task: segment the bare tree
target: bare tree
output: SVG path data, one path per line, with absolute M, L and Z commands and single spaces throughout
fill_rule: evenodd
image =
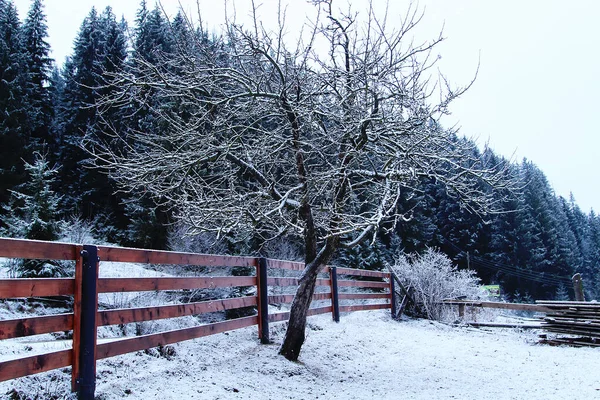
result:
M 252 29 L 231 24 L 223 38 L 207 45 L 200 40 L 193 46 L 180 46 L 180 51 L 156 66 L 136 59 L 136 70 L 114 76 L 113 84 L 121 88 L 119 94 L 103 100 L 102 107 L 125 107 L 133 111 L 145 103 L 149 92 L 160 108 L 151 110 L 163 128 L 160 134 L 112 132 L 119 145 L 100 146 L 96 143 L 87 147 L 125 190 L 151 193 L 175 209 L 178 216 L 197 231 L 212 231 L 221 234 L 253 231 L 259 226 L 265 241 L 283 235 L 298 235 L 303 239 L 306 264 L 292 306 L 288 329 L 280 353 L 292 361 L 297 359 L 305 337 L 306 318 L 318 274 L 341 246 L 352 246 L 364 239 L 374 240 L 378 232 L 408 218 L 397 206 L 402 191 L 415 189 L 423 178 L 437 180 L 474 212 L 484 214 L 495 210 L 491 189 L 511 189 L 499 166 L 488 166 L 470 141 L 458 140 L 454 131 L 442 129 L 437 122 L 452 101 L 466 89 L 452 90 L 442 77 L 432 78 L 436 60 L 431 51 L 443 37 L 416 46 L 409 36 L 423 15 L 411 8 L 390 30 L 385 15 L 377 17 L 372 6 L 362 14 L 337 12 L 332 0 L 313 1 L 318 13 L 315 21 L 305 23 L 303 34 L 292 49 L 284 37 L 283 12 L 280 8 L 280 28 L 275 34 L 264 29 L 256 17 Z

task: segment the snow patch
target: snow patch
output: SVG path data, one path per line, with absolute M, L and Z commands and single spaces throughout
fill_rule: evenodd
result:
M 270 330 L 274 345 L 260 345 L 257 336 L 257 327 L 252 327 L 173 345 L 168 357 L 155 350 L 134 353 L 99 361 L 98 366 L 97 394 L 100 399 L 136 399 L 159 398 L 163 400 L 200 399 L 432 399 L 492 399 L 523 398 L 531 399 L 568 398 L 596 398 L 600 392 L 600 377 L 595 369 L 599 353 L 597 349 L 543 346 L 537 344 L 536 332 L 524 332 L 508 329 L 489 331 L 470 328 L 458 328 L 424 320 L 405 320 L 397 322 L 390 319 L 389 310 L 343 314 L 340 324 L 333 323 L 329 314 L 309 318 L 306 342 L 298 362 L 289 362 L 276 353 L 286 331 L 283 323 L 273 324 Z M 7 393 L 13 386 L 17 391 L 33 395 L 67 397 L 70 379 L 69 368 L 46 374 L 0 383 L 0 393 Z

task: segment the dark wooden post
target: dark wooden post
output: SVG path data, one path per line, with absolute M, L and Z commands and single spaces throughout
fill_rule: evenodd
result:
M 259 331 L 259 337 L 262 344 L 270 344 L 269 329 L 268 300 L 268 287 L 267 264 L 267 260 L 262 257 L 258 258 L 257 267 L 257 289 L 258 301 Z
M 391 314 L 393 319 L 397 318 L 396 301 L 395 287 L 394 280 L 391 274 L 390 275 L 390 292 L 391 310 Z
M 330 267 L 331 294 L 332 296 L 332 315 L 335 322 L 339 323 L 340 319 L 339 302 L 338 292 L 337 273 L 337 267 Z
M 573 285 L 575 294 L 575 301 L 584 302 L 585 300 L 583 284 L 583 281 L 580 273 L 576 273 L 572 278 Z
M 71 391 L 76 393 L 79 389 L 80 364 L 81 324 L 81 309 L 83 269 L 83 259 L 81 255 L 82 253 L 83 247 L 78 245 L 76 248 L 76 253 L 80 254 L 76 261 L 75 268 L 75 275 L 73 312 L 74 316 L 72 346 L 72 373 Z
M 465 304 L 459 304 L 458 306 L 459 316 L 460 318 L 464 318 L 465 312 Z
M 93 400 L 94 398 L 96 379 L 96 350 L 97 330 L 96 317 L 98 305 L 97 284 L 99 260 L 98 255 L 98 250 L 96 246 L 84 245 L 81 252 L 82 262 L 81 293 L 81 315 L 79 339 L 80 343 L 79 350 L 79 378 L 77 382 L 78 390 L 78 398 L 81 400 Z

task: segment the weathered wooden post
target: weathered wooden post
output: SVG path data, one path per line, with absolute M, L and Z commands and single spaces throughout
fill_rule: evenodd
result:
M 97 282 L 99 265 L 98 250 L 96 246 L 84 245 L 81 254 L 82 261 L 81 276 L 81 299 L 79 333 L 79 377 L 76 383 L 79 400 L 93 400 L 94 398 L 96 379 L 96 353 L 97 331 L 96 317 L 98 306 Z
M 583 281 L 580 273 L 576 273 L 572 278 L 573 286 L 575 294 L 575 301 L 584 302 L 585 300 L 583 284 Z
M 390 273 L 390 292 L 391 310 L 391 314 L 393 319 L 397 318 L 396 301 L 395 286 L 393 277 Z
M 460 318 L 464 318 L 465 312 L 465 305 L 466 304 L 462 303 L 458 305 L 459 316 Z
M 332 315 L 335 322 L 339 322 L 340 320 L 339 301 L 338 292 L 337 271 L 337 267 L 330 267 L 330 279 L 332 300 Z
M 262 257 L 258 258 L 257 267 L 257 285 L 258 305 L 259 327 L 259 337 L 262 344 L 270 344 L 269 324 L 268 303 L 268 287 L 267 264 L 266 258 Z

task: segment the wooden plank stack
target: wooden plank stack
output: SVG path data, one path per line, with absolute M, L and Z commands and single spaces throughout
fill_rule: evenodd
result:
M 549 332 L 569 336 L 563 336 L 550 339 L 542 337 L 542 341 L 549 344 L 568 344 L 576 346 L 596 346 L 600 347 L 600 303 L 592 302 L 548 301 L 544 300 L 535 302 L 538 304 L 548 308 L 542 323 L 542 328 Z

